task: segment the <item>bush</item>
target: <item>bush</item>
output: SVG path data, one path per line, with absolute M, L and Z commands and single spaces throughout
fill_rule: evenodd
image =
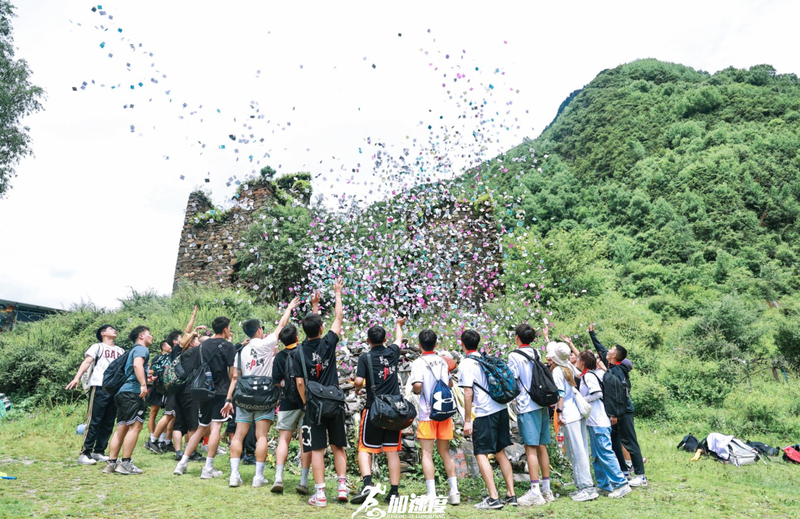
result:
M 800 367 L 800 325 L 797 321 L 784 318 L 779 323 L 776 331 L 774 340 L 779 352 L 787 361 L 796 367 Z
M 693 338 L 692 344 L 694 352 L 702 359 L 728 359 L 732 356 L 740 356 L 756 350 L 761 341 L 764 331 L 759 323 L 763 311 L 752 302 L 734 294 L 727 294 L 719 300 L 710 302 L 699 314 L 690 331 Z
M 670 396 L 668 389 L 648 375 L 644 376 L 639 375 L 634 372 L 632 374 L 632 388 L 631 397 L 633 401 L 637 417 L 650 418 L 662 418 L 667 416 L 667 412 Z
M 657 375 L 657 381 L 665 387 L 672 398 L 697 405 L 720 406 L 733 385 L 739 381 L 735 379 L 736 373 L 731 367 L 723 366 L 716 362 L 709 362 L 693 359 L 689 357 L 664 359 L 661 370 Z

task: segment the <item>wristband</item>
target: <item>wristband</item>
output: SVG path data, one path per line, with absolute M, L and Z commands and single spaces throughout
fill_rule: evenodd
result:
M 228 403 L 232 403 L 232 399 L 226 399 L 225 402 Z
M 563 409 L 560 409 L 556 408 L 555 411 L 557 413 L 563 413 Z

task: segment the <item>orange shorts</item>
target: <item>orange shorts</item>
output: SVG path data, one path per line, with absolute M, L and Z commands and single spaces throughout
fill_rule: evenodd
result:
M 431 420 L 418 422 L 417 437 L 418 440 L 452 440 L 454 436 L 454 427 L 452 418 L 449 418 L 444 421 L 435 421 Z
M 362 414 L 359 435 L 359 440 L 358 451 L 376 454 L 382 452 L 399 452 L 401 448 L 401 431 L 390 431 L 376 427 L 369 422 L 369 409 L 363 409 Z

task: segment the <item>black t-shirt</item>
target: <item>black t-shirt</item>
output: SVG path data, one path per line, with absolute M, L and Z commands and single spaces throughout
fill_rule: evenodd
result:
M 216 394 L 219 395 L 227 395 L 230 384 L 229 371 L 229 367 L 234 366 L 235 356 L 235 349 L 233 344 L 221 338 L 212 338 L 205 341 L 199 346 L 191 349 L 183 353 L 181 357 L 181 362 L 185 370 L 195 370 L 201 366 L 201 351 L 202 353 L 202 361 L 208 363 L 207 370 L 211 372 Z
M 367 391 L 367 406 L 371 405 L 374 399 L 371 386 L 375 383 L 376 395 L 400 395 L 399 384 L 397 376 L 397 368 L 400 355 L 400 347 L 394 344 L 388 347 L 383 345 L 374 347 L 369 352 L 372 362 L 371 373 L 367 372 L 369 368 L 366 353 L 362 354 L 359 358 L 357 367 L 356 376 L 364 378 Z
M 284 348 L 277 353 L 273 362 L 273 368 L 272 375 L 273 381 L 277 384 L 285 383 L 281 388 L 280 411 L 290 411 L 302 408 L 296 403 L 301 401 L 295 389 L 293 399 L 289 397 L 288 393 L 289 389 L 284 379 L 291 378 L 291 374 L 293 357 L 299 356 L 296 352 L 296 348 L 288 349 Z M 289 370 L 287 372 L 286 365 L 287 359 L 290 360 Z M 294 352 L 291 358 L 289 357 L 292 352 Z M 297 388 L 293 384 L 292 388 Z
M 309 381 L 316 381 L 325 386 L 338 386 L 338 373 L 336 363 L 336 346 L 339 341 L 338 335 L 330 330 L 322 339 L 307 340 L 301 345 L 305 359 Z M 304 377 L 300 351 L 298 351 L 293 355 L 294 359 L 291 375 L 299 379 Z

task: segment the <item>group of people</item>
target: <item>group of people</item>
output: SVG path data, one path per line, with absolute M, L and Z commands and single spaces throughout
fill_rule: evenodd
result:
M 259 320 L 251 319 L 241 324 L 247 340 L 233 345 L 230 319 L 218 316 L 211 325 L 214 334 L 208 337 L 203 326 L 193 327 L 197 308 L 183 333 L 175 330 L 160 345 L 161 355 L 149 363 L 152 335 L 146 326 L 137 326 L 128 334 L 133 346 L 124 365 L 125 382 L 113 397 L 102 389 L 103 373 L 111 362 L 125 353 L 115 343 L 118 331 L 108 324 L 97 330 L 98 343 L 88 349 L 79 370 L 66 389 L 75 388 L 90 367 L 87 422 L 78 463 L 90 465 L 105 461 L 104 473 L 141 474 L 131 459 L 150 404 L 149 437 L 144 446 L 153 452 L 174 452 L 177 462 L 174 475 L 186 475 L 191 460 L 204 462 L 200 477 L 207 480 L 224 475 L 214 465 L 224 422 L 232 421 L 235 426 L 230 443 L 230 487 L 243 485 L 239 470 L 245 439 L 252 426 L 255 431 L 255 472 L 252 487 L 269 485 L 264 473 L 268 447 L 267 436 L 274 422 L 279 434 L 272 492 L 283 493 L 283 473 L 292 438 L 299 433 L 301 448 L 301 480 L 295 492 L 310 495 L 309 505 L 326 507 L 325 452 L 330 447 L 337 480 L 337 501 L 358 504 L 374 499 L 377 486 L 371 477 L 372 455 L 386 454 L 390 484 L 385 503 L 399 495 L 401 431 L 378 428 L 369 414 L 376 397 L 401 394 L 398 371 L 405 318 L 396 320 L 392 345 L 386 345 L 386 329 L 375 325 L 366 332 L 369 350 L 361 355 L 352 382 L 357 393 L 366 388 L 366 406 L 361 412 L 358 439 L 358 463 L 363 482 L 361 490 L 351 498 L 346 477 L 345 407 L 311 417 L 312 388 L 339 388 L 336 353 L 343 325 L 342 278 L 334 283 L 334 318 L 327 333 L 319 309 L 320 293 L 311 296 L 312 311 L 302 319 L 303 342 L 290 318 L 300 299 L 291 300 L 273 332 L 267 334 Z M 616 376 L 629 393 L 630 362 L 622 345 L 606 350 L 590 325 L 589 331 L 596 351 L 578 351 L 567 336 L 559 342 L 549 340 L 549 324 L 545 322 L 546 364 L 542 364 L 541 350 L 532 346 L 537 333 L 529 324 L 520 324 L 515 331 L 517 348 L 508 355 L 507 365 L 518 385 L 518 394 L 510 404 L 498 402 L 487 389 L 489 384 L 479 351 L 481 336 L 474 330 L 463 331 L 460 341 L 464 356 L 458 367 L 457 383 L 464 395 L 464 436 L 472 438 L 473 450 L 489 496 L 474 506 L 479 509 L 540 505 L 556 500 L 550 486 L 550 465 L 546 446 L 551 443 L 550 416 L 563 433 L 565 451 L 572 465 L 576 491 L 570 495 L 575 502 L 596 499 L 601 491 L 613 499 L 625 496 L 633 487 L 647 485 L 643 461 L 636 437 L 630 396 L 623 412 L 610 416 L 604 404 L 604 380 Z M 438 499 L 433 456 L 434 447 L 441 456 L 448 481 L 447 504 L 460 505 L 457 475 L 448 444 L 454 437 L 453 418 L 433 419 L 435 400 L 431 392 L 438 383 L 453 387 L 452 366 L 437 351 L 437 333 L 427 329 L 418 332 L 421 355 L 411 364 L 410 381 L 414 393 L 419 395 L 417 432 L 427 493 L 418 498 L 423 505 Z M 204 369 L 212 395 L 201 403 L 193 398 L 188 385 L 175 394 L 161 395 L 153 385 L 154 369 L 178 358 L 186 373 Z M 237 381 L 256 377 L 270 377 L 280 394 L 277 409 L 248 410 L 235 405 Z M 503 449 L 511 445 L 508 404 L 514 408 L 530 476 L 530 490 L 517 500 L 511 464 Z M 554 406 L 539 406 L 532 397 L 536 368 L 547 365 L 559 397 Z M 506 485 L 506 495 L 499 497 L 489 456 L 495 456 Z M 591 413 L 580 412 L 579 397 L 591 404 Z M 589 465 L 589 445 L 598 487 L 594 486 Z M 207 456 L 196 452 L 206 437 Z M 166 411 L 157 423 L 156 414 L 162 406 Z M 630 475 L 626 452 L 631 459 L 634 475 Z M 309 486 L 309 474 L 313 475 L 314 487 Z

